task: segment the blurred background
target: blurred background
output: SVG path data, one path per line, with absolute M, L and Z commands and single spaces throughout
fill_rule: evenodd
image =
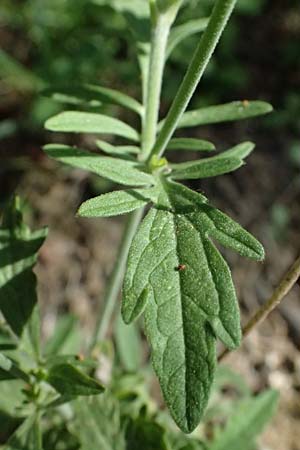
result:
M 40 146 L 56 139 L 42 127 L 48 117 L 70 106 L 62 102 L 58 103 L 41 94 L 49 86 L 78 84 L 88 82 L 116 88 L 140 98 L 139 73 L 134 44 L 126 20 L 114 12 L 106 0 L 0 0 L 0 207 L 17 190 L 28 203 L 28 219 L 33 226 L 48 225 L 50 229 L 49 237 L 41 252 L 38 268 L 40 297 L 43 310 L 45 335 L 50 334 L 58 314 L 69 311 L 79 317 L 86 331 L 93 325 L 94 312 L 99 306 L 107 277 L 111 270 L 125 218 L 87 220 L 74 217 L 80 203 L 91 196 L 110 191 L 113 187 L 111 183 L 83 172 L 59 165 L 47 159 Z M 192 187 L 204 191 L 214 205 L 231 215 L 264 243 L 267 258 L 263 264 L 248 261 L 228 252 L 226 256 L 233 270 L 244 321 L 265 301 L 300 251 L 300 9 L 298 0 L 241 0 L 191 104 L 191 108 L 237 100 L 266 100 L 274 105 L 274 112 L 268 116 L 236 123 L 223 124 L 192 129 L 188 136 L 209 139 L 221 150 L 244 140 L 253 140 L 257 145 L 247 164 L 237 172 L 204 182 L 193 182 Z M 255 393 L 268 386 L 281 390 L 280 408 L 273 422 L 261 439 L 261 449 L 300 450 L 300 286 L 296 286 L 278 310 L 246 340 L 241 349 L 227 358 L 226 363 L 244 376 Z M 198 38 L 193 36 L 184 41 L 173 53 L 167 65 L 161 112 L 163 116 L 173 98 Z M 212 6 L 212 0 L 190 1 L 191 6 L 178 17 L 178 24 L 188 17 L 195 18 L 205 16 Z M 60 136 L 60 142 L 79 143 L 88 147 L 92 142 L 85 136 Z M 135 118 L 114 107 L 109 111 L 134 125 Z M 101 110 L 98 106 L 80 105 L 86 109 Z

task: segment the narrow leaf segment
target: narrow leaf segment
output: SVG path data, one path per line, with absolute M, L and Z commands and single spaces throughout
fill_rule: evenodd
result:
M 146 185 L 150 185 L 154 183 L 152 175 L 137 169 L 138 163 L 109 157 L 103 157 L 96 153 L 88 152 L 88 151 L 60 144 L 50 144 L 43 147 L 47 155 L 59 161 L 77 168 L 90 171 L 95 174 L 111 180 L 117 183 L 133 186 Z
M 120 136 L 130 140 L 138 142 L 140 138 L 136 130 L 118 119 L 95 113 L 72 111 L 65 111 L 47 120 L 44 127 L 48 130 L 58 132 L 83 133 L 110 134 Z

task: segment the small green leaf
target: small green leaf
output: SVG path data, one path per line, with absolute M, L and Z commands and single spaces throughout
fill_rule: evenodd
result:
M 104 391 L 104 387 L 97 381 L 79 370 L 75 367 L 67 363 L 63 364 L 55 365 L 51 367 L 47 376 L 46 381 L 56 389 L 60 394 L 70 396 L 87 396 L 100 394 Z
M 209 19 L 205 18 L 190 20 L 180 25 L 176 26 L 172 28 L 169 36 L 166 54 L 166 58 L 168 58 L 175 48 L 179 44 L 186 38 L 194 34 L 202 32 L 206 27 L 208 23 Z
M 167 150 L 179 150 L 200 151 L 211 151 L 215 150 L 215 148 L 214 144 L 208 141 L 198 139 L 190 138 L 172 138 L 167 146 Z
M 246 119 L 269 113 L 273 110 L 271 105 L 262 101 L 235 101 L 221 105 L 211 106 L 192 111 L 188 111 L 184 113 L 177 127 L 178 128 L 184 128 L 217 123 L 240 120 Z
M 28 417 L 22 424 L 15 432 L 3 448 L 3 450 L 42 450 L 42 438 L 40 428 L 40 424 L 39 415 L 36 413 Z
M 238 406 L 236 406 L 233 414 L 229 419 L 224 429 L 219 432 L 212 443 L 209 447 L 209 450 L 252 450 L 255 445 L 255 439 L 260 433 L 264 427 L 270 420 L 274 414 L 278 401 L 278 392 L 270 390 L 256 397 L 242 400 Z
M 125 450 L 124 432 L 121 424 L 119 404 L 111 394 L 105 393 L 100 396 L 80 399 L 73 402 L 75 413 L 75 425 L 73 433 L 78 439 L 81 445 L 81 450 Z
M 208 205 L 202 207 L 208 218 L 212 221 L 213 229 L 211 226 L 209 232 L 210 236 L 220 242 L 224 246 L 234 250 L 241 255 L 259 261 L 263 260 L 265 255 L 263 247 L 252 235 L 245 230 L 236 222 L 220 211 Z
M 244 142 L 242 143 L 237 145 L 228 150 L 225 151 L 215 156 L 214 158 L 222 159 L 225 158 L 230 158 L 232 157 L 240 159 L 244 159 L 251 154 L 255 147 L 255 144 L 251 142 Z
M 106 142 L 102 140 L 97 140 L 96 143 L 97 147 L 105 153 L 115 156 L 122 156 L 131 157 L 131 154 L 138 154 L 140 149 L 136 146 L 124 146 L 126 145 L 119 146 L 115 146 Z
M 0 353 L 0 369 L 2 369 L 4 371 L 9 372 L 11 370 L 12 366 L 13 365 L 11 360 L 4 355 L 5 354 Z
M 37 312 L 36 277 L 32 270 L 37 258 L 37 253 L 44 241 L 47 233 L 46 229 L 31 232 L 29 228 L 24 224 L 22 216 L 22 209 L 19 199 L 15 198 L 8 206 L 3 216 L 2 225 L 0 228 L 0 244 L 1 260 L 0 283 L 0 309 L 9 326 L 18 337 L 24 335 L 25 329 L 34 354 L 38 357 L 40 340 L 39 335 L 39 324 L 36 316 Z
M 0 411 L 8 416 L 13 417 L 19 418 L 21 413 L 20 413 L 22 405 L 24 398 L 22 391 L 25 387 L 25 383 L 22 380 L 10 378 L 9 380 L 0 382 L 0 396 L 1 400 Z
M 155 422 L 145 418 L 138 418 L 135 420 L 131 419 L 127 425 L 125 434 L 126 444 L 126 450 L 170 450 L 166 440 L 166 433 L 163 427 Z
M 177 180 L 178 179 L 184 180 L 185 179 L 197 179 L 204 178 L 213 177 L 231 172 L 237 169 L 243 165 L 243 160 L 234 157 L 222 158 L 216 157 L 211 158 L 205 158 L 205 159 L 175 164 L 170 164 L 172 171 L 169 176 L 173 179 Z
M 144 206 L 151 201 L 157 201 L 157 192 L 155 188 L 150 188 L 148 189 L 141 189 L 117 191 L 101 195 L 97 197 L 88 200 L 81 205 L 78 211 L 78 215 L 82 217 L 108 217 L 127 213 Z
M 61 162 L 83 170 L 89 171 L 102 177 L 107 178 L 117 183 L 131 186 L 146 185 L 154 184 L 154 179 L 151 175 L 136 168 L 137 164 L 136 162 L 126 161 L 110 157 L 103 157 L 98 154 L 89 152 L 88 151 L 60 144 L 50 144 L 43 147 L 48 156 Z
M 68 86 L 63 86 L 55 88 L 51 88 L 43 91 L 43 95 L 47 96 L 57 101 L 64 103 L 68 103 L 76 105 L 80 105 L 101 106 L 102 103 L 108 103 L 117 104 L 133 111 L 142 116 L 143 108 L 141 104 L 133 98 L 117 90 L 90 84 L 83 84 L 85 85 L 72 87 Z
M 117 119 L 107 116 L 101 114 L 84 112 L 70 111 L 65 111 L 47 120 L 45 124 L 45 128 L 50 131 L 59 132 L 84 133 L 109 134 L 120 136 L 133 141 L 139 141 L 139 134 L 133 128 Z

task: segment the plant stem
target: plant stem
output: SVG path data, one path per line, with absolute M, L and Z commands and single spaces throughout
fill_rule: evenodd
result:
M 159 114 L 160 97 L 161 93 L 163 74 L 165 62 L 165 57 L 167 42 L 171 24 L 168 15 L 158 14 L 156 22 L 152 32 L 150 57 L 150 61 L 148 75 L 146 99 L 146 105 L 142 135 L 142 159 L 146 160 L 150 153 L 155 142 L 157 130 L 157 126 Z
M 175 130 L 182 115 L 186 109 L 206 68 L 231 14 L 235 6 L 236 0 L 216 0 L 208 25 L 201 38 L 197 48 L 176 96 L 171 106 L 150 156 L 156 155 L 161 156 L 165 149 Z
M 257 326 L 266 319 L 269 314 L 276 308 L 290 291 L 297 282 L 300 277 L 300 256 L 294 263 L 285 275 L 280 283 L 270 298 L 265 303 L 254 315 L 248 322 L 243 329 L 243 339 Z M 220 361 L 229 353 L 229 349 L 225 349 L 221 354 L 217 360 Z
M 142 217 L 144 210 L 143 208 L 135 211 L 130 215 L 124 231 L 122 239 L 116 260 L 116 262 L 109 281 L 103 300 L 103 306 L 99 314 L 94 333 L 91 340 L 90 346 L 90 350 L 95 346 L 97 342 L 104 339 L 109 327 L 119 293 L 125 269 L 128 254 L 131 243 Z

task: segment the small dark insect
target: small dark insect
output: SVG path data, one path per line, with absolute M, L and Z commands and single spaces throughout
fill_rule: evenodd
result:
M 80 354 L 77 354 L 75 358 L 76 358 L 76 360 L 81 362 L 84 361 L 85 358 L 83 354 L 82 353 L 78 353 Z
M 186 269 L 186 265 L 182 264 L 179 264 L 176 268 L 177 271 L 184 271 Z
M 244 107 L 248 107 L 249 105 L 249 101 L 247 100 L 243 100 L 242 103 Z

